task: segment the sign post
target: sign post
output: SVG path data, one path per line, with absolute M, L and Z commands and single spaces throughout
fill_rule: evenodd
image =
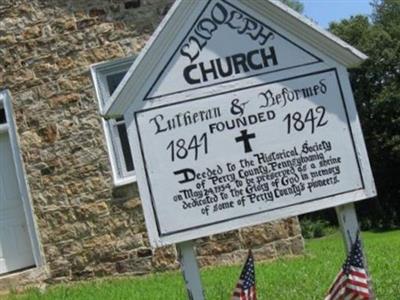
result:
M 345 247 L 346 253 L 349 253 L 354 242 L 360 229 L 358 223 L 355 208 L 353 203 L 349 203 L 347 204 L 335 207 L 336 212 L 338 219 L 339 224 Z
M 178 252 L 178 258 L 185 283 L 189 300 L 204 300 L 204 293 L 202 287 L 201 281 L 200 274 L 194 250 L 193 241 L 185 241 L 187 242 L 177 243 L 176 245 Z
M 346 256 L 349 253 L 353 244 L 356 240 L 357 236 L 360 232 L 360 230 L 358 222 L 355 208 L 354 203 L 350 203 L 335 207 L 340 229 L 342 235 L 345 248 Z M 369 277 L 369 283 L 370 290 L 372 297 L 371 299 L 375 299 L 374 292 L 372 288 L 372 281 L 371 276 L 367 276 Z M 368 268 L 367 259 L 364 254 L 364 267 L 369 275 Z

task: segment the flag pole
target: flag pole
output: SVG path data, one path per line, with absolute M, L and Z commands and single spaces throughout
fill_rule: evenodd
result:
M 346 252 L 346 257 L 350 252 L 353 244 L 356 240 L 358 234 L 359 234 L 360 230 L 358 222 L 355 208 L 354 203 L 348 203 L 343 205 L 335 207 L 336 212 L 339 223 L 341 233 L 344 241 Z M 366 256 L 363 250 L 364 258 L 363 256 L 365 270 L 367 271 L 369 283 L 370 290 L 371 296 L 372 294 L 371 300 L 376 299 L 375 294 L 372 287 L 372 282 L 368 268 Z M 361 237 L 359 237 L 362 245 L 362 242 Z
M 183 276 L 185 281 L 188 297 L 189 300 L 204 300 L 204 294 L 201 281 L 199 269 L 195 255 L 194 250 L 194 245 L 193 241 L 187 241 L 176 244 L 178 252 L 178 258 Z

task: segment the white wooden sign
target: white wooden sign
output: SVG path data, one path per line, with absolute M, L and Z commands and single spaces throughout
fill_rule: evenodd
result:
M 136 112 L 135 119 L 144 161 L 148 188 L 152 196 L 152 207 L 159 237 L 172 236 L 177 233 L 195 231 L 201 228 L 209 228 L 211 235 L 218 226 L 224 228 L 226 221 L 234 221 L 238 223 L 251 216 L 263 214 L 265 218 L 286 210 L 289 215 L 294 207 L 313 203 L 315 208 L 337 205 L 333 197 L 363 190 L 365 186 L 357 155 L 349 119 L 336 69 L 323 71 L 263 84 L 253 87 L 247 87 L 205 98 L 164 105 Z
M 311 27 L 297 16 L 268 1 L 211 0 L 207 1 L 178 1 L 145 50 L 139 57 L 116 93 L 116 99 L 106 111 L 112 115 L 119 111 L 125 114 L 150 241 L 154 247 L 179 242 L 277 219 L 369 198 L 376 194 L 373 180 L 346 70 L 341 61 L 357 62 L 365 58 L 355 50 L 318 29 L 312 28 L 311 37 L 301 35 Z M 331 56 L 325 48 L 337 49 Z M 298 27 L 301 32 L 297 35 L 293 30 Z

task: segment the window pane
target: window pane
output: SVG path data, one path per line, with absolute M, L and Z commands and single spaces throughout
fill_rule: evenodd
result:
M 111 165 L 114 183 L 118 185 L 136 181 L 133 159 L 128 140 L 128 136 L 124 118 L 122 117 L 102 121 L 104 127 Z M 111 96 L 115 91 L 132 64 L 134 60 L 133 56 L 124 59 L 120 59 L 113 61 L 104 62 L 95 66 L 92 70 L 93 81 L 95 82 L 96 93 L 102 108 L 111 100 Z
M 120 138 L 122 150 L 124 158 L 126 169 L 127 172 L 132 171 L 134 170 L 134 166 L 128 139 L 126 125 L 124 124 L 119 124 L 117 125 L 118 133 Z
M 4 108 L 0 108 L 0 124 L 3 124 L 7 122 L 6 117 L 5 111 Z
M 111 75 L 107 75 L 107 83 L 109 88 L 109 92 L 111 96 L 112 94 L 116 89 L 126 73 L 126 71 L 118 73 L 116 73 Z

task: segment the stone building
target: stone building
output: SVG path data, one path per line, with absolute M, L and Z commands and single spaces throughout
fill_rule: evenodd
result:
M 104 121 L 99 114 L 99 107 L 106 102 L 134 59 L 171 5 L 172 0 L 95 0 L 91 1 L 57 0 L 0 0 L 0 91 L 0 159 L 0 287 L 9 288 L 10 284 L 37 281 L 65 281 L 100 276 L 120 274 L 140 274 L 177 268 L 175 247 L 167 247 L 155 250 L 151 249 L 146 237 L 146 231 L 123 119 Z M 248 247 L 253 247 L 256 259 L 270 259 L 282 255 L 302 254 L 303 244 L 297 217 L 198 240 L 196 249 L 200 265 L 228 264 L 242 261 Z M 94 64 L 91 75 L 89 67 Z

